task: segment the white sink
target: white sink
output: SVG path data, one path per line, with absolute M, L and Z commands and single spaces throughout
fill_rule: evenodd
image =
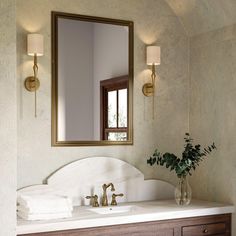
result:
M 133 205 L 131 206 L 117 206 L 103 207 L 88 209 L 90 211 L 94 212 L 98 214 L 109 214 L 124 213 L 133 211 L 137 210 L 138 207 Z

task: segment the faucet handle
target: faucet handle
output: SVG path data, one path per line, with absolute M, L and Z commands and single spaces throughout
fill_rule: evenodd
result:
M 122 193 L 118 194 L 112 194 L 112 198 L 111 205 L 117 205 L 116 197 L 122 197 L 125 195 Z
M 92 201 L 92 206 L 95 207 L 99 207 L 98 198 L 98 196 L 97 195 L 93 195 L 91 196 L 86 196 L 86 199 L 91 199 Z

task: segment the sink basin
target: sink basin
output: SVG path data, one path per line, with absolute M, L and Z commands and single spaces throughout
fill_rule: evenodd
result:
M 109 214 L 124 213 L 133 211 L 137 210 L 137 207 L 135 206 L 109 206 L 111 207 L 107 207 L 93 208 L 88 210 L 94 212 L 96 213 L 99 214 Z

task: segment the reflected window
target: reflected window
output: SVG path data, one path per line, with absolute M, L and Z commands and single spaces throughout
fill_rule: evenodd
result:
M 101 111 L 100 109 L 101 117 L 101 140 L 120 141 L 128 141 L 128 126 L 127 128 L 128 120 L 128 76 L 124 76 L 101 81 L 100 83 L 101 99 Z

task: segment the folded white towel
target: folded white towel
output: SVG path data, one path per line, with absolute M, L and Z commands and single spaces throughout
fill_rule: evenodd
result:
M 53 207 L 41 206 L 41 207 L 37 209 L 33 208 L 34 209 L 30 208 L 20 205 L 18 205 L 17 208 L 17 210 L 22 212 L 26 214 L 45 214 L 56 213 L 71 212 L 73 211 L 73 207 L 71 206 L 63 206 Z
M 49 209 L 62 208 L 66 208 L 70 209 L 73 208 L 72 201 L 70 198 L 64 196 L 54 195 L 33 195 L 19 194 L 17 200 L 17 204 L 23 207 L 30 209 L 31 212 L 40 212 L 41 209 Z
M 70 212 L 64 212 L 52 214 L 26 214 L 23 212 L 19 211 L 18 210 L 17 215 L 20 217 L 26 220 L 46 220 L 59 219 L 72 217 L 72 213 Z

